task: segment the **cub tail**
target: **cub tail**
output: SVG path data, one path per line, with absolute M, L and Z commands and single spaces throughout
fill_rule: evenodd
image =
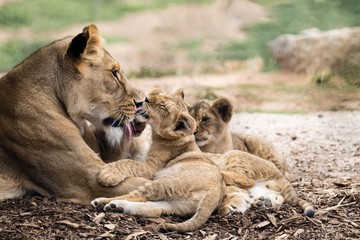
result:
M 197 207 L 196 212 L 191 218 L 184 222 L 180 223 L 167 223 L 159 224 L 157 228 L 158 231 L 163 233 L 168 232 L 175 231 L 181 233 L 193 231 L 199 228 L 208 220 L 211 215 L 222 201 L 222 196 L 220 191 L 209 190 L 199 202 Z
M 309 217 L 314 217 L 315 213 L 315 211 L 313 207 L 310 203 L 305 200 L 298 197 L 293 187 L 290 182 L 286 181 L 288 183 L 284 184 L 285 188 L 283 188 L 282 195 L 284 198 L 286 202 L 296 205 L 300 206 L 304 211 L 304 214 Z

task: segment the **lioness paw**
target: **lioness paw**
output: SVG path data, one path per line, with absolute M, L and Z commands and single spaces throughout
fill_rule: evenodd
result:
M 119 172 L 117 168 L 115 168 L 110 164 L 103 166 L 100 170 L 97 175 L 97 179 L 100 184 L 107 187 L 111 187 L 116 186 L 125 180 L 126 176 L 125 176 Z

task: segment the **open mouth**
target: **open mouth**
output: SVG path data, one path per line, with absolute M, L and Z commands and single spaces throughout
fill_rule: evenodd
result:
M 133 135 L 133 131 L 132 124 L 129 122 L 120 122 L 120 121 L 110 117 L 103 119 L 103 123 L 105 126 L 109 126 L 117 128 L 122 128 L 124 132 L 124 134 L 128 140 L 131 140 Z
M 121 123 L 120 121 L 110 117 L 106 118 L 103 121 L 103 123 L 105 126 L 120 127 L 120 128 L 124 127 L 125 123 Z

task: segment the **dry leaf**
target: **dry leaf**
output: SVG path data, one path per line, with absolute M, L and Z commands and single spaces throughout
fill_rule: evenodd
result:
M 79 228 L 80 225 L 75 223 L 73 223 L 68 220 L 64 220 L 60 221 L 55 222 L 57 223 L 67 225 L 74 228 Z
M 92 220 L 95 224 L 99 224 L 104 217 L 105 217 L 105 213 L 101 212 L 101 213 L 94 217 L 94 219 Z
M 208 236 L 202 240 L 215 240 L 218 235 L 219 234 L 214 234 L 210 236 Z
M 276 219 L 273 214 L 267 214 L 267 216 L 270 222 L 276 227 L 277 227 L 277 224 Z
M 337 180 L 333 182 L 334 184 L 335 185 L 339 187 L 346 187 L 350 185 L 351 185 L 352 181 L 351 183 L 351 180 L 339 179 L 341 180 Z
M 125 240 L 136 239 L 137 236 L 142 235 L 148 233 L 148 231 L 138 231 L 140 232 L 136 232 L 127 236 L 125 239 Z
M 168 238 L 166 237 L 167 236 L 161 233 L 158 234 L 158 235 L 161 240 L 168 240 Z
M 262 228 L 270 224 L 270 221 L 266 221 L 268 220 L 261 222 L 258 224 L 257 224 L 255 228 Z
M 106 238 L 114 238 L 117 236 L 109 231 L 103 234 L 99 235 L 97 239 Z
M 109 230 L 111 230 L 115 229 L 116 225 L 114 224 L 105 224 L 104 227 Z
M 289 236 L 286 234 L 282 234 L 282 235 L 275 237 L 274 240 L 280 240 L 285 239 Z
M 299 229 L 293 234 L 296 238 L 297 237 L 301 234 L 305 232 L 305 230 L 300 228 L 301 229 Z
M 19 214 L 21 215 L 19 216 L 26 216 L 31 215 L 31 212 L 23 212 Z
M 33 227 L 31 228 L 40 228 L 40 226 L 39 226 L 34 223 L 19 223 L 21 224 L 16 224 L 16 226 Z

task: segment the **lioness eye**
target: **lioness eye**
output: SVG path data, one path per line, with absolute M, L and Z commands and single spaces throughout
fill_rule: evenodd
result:
M 203 117 L 201 121 L 204 123 L 205 123 L 209 122 L 210 118 L 208 117 Z
M 112 70 L 111 71 L 113 76 L 117 79 L 118 79 L 118 70 L 114 69 Z

